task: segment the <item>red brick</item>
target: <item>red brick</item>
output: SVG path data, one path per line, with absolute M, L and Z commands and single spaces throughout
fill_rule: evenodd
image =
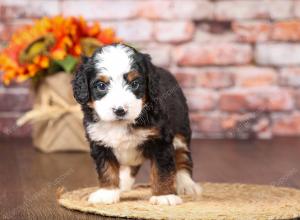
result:
M 193 132 L 194 137 L 206 137 L 219 138 L 223 136 L 222 121 L 222 117 L 218 114 L 204 114 L 196 113 L 194 114 L 190 114 L 191 126 L 194 133 Z
M 297 108 L 300 109 L 300 89 L 295 91 L 294 90 L 294 94 L 293 92 L 295 103 Z
M 300 68 L 298 67 L 291 68 L 293 67 L 289 68 L 284 68 L 280 70 L 280 84 L 286 86 L 296 87 L 300 87 Z
M 274 20 L 287 19 L 291 18 L 295 15 L 293 15 L 294 2 L 291 0 L 283 0 L 285 1 L 279 0 L 266 0 L 267 4 L 268 11 L 269 13 L 269 17 Z
M 154 30 L 154 36 L 157 41 L 161 42 L 165 42 L 178 43 L 188 41 L 192 39 L 194 35 L 195 28 L 194 23 L 185 21 L 167 22 L 161 22 L 163 21 L 155 23 Z
M 178 69 L 174 70 L 175 76 L 179 82 L 183 87 L 200 87 L 216 89 L 225 88 L 229 87 L 233 85 L 233 82 L 232 75 L 224 69 L 218 68 L 180 68 L 182 69 Z
M 141 18 L 142 17 L 149 19 L 159 19 L 164 18 L 162 19 L 171 18 L 172 16 L 172 12 L 170 11 L 171 5 L 171 1 L 167 0 L 163 1 L 159 0 L 153 0 L 151 1 L 139 1 L 139 7 L 138 14 Z
M 255 59 L 257 63 L 257 64 L 266 65 L 282 66 L 295 65 L 300 65 L 300 45 L 296 44 L 286 43 L 261 43 L 263 44 L 259 44 L 256 46 L 255 55 Z
M 20 127 L 16 126 L 16 120 L 22 115 L 18 114 L 5 114 L 1 113 L 0 116 L 0 136 L 3 137 L 29 137 L 31 132 L 31 126 L 29 125 L 25 125 L 22 127 Z
M 64 15 L 71 16 L 77 16 L 81 15 L 87 19 L 100 19 L 104 20 L 123 19 L 136 18 L 138 14 L 139 8 L 137 1 L 125 0 L 116 0 L 112 1 L 108 0 L 98 0 L 100 1 L 94 0 L 89 1 L 81 0 L 68 0 L 62 2 L 62 10 Z
M 300 114 L 299 112 L 295 112 L 291 114 L 273 114 L 272 119 L 273 119 L 273 123 L 272 130 L 274 135 L 277 136 L 293 136 L 300 135 Z
M 300 40 L 300 22 L 297 20 L 291 20 L 287 21 L 278 21 L 272 24 L 266 21 L 237 21 L 233 22 L 232 26 L 233 30 L 237 35 L 238 39 L 243 42 L 252 42 L 272 40 L 287 41 L 296 41 Z
M 220 109 L 226 111 L 236 111 L 236 112 L 240 111 L 244 111 L 249 109 L 249 104 L 248 104 L 246 95 L 241 93 L 242 92 L 234 91 L 227 91 L 220 94 Z
M 37 0 L 33 1 L 27 0 L 19 0 L 15 1 L 7 1 L 3 2 L 2 7 L 1 13 L 2 18 L 6 19 L 23 18 L 39 18 L 45 16 L 54 16 L 59 14 L 60 12 L 60 2 L 57 0 Z
M 114 28 L 116 31 L 117 36 L 119 37 L 126 42 L 131 42 L 148 41 L 152 40 L 153 30 L 153 23 L 146 20 L 140 19 L 138 20 L 133 20 L 114 22 L 102 22 L 102 23 L 104 27 L 109 27 L 107 26 Z
M 252 118 L 252 114 L 250 113 L 243 114 L 239 114 L 233 113 L 234 114 L 229 114 L 225 116 L 224 117 L 221 124 L 222 124 L 222 128 L 225 130 L 231 131 L 233 132 L 238 129 L 238 123 L 240 123 L 245 122 L 251 118 Z
M 176 62 L 181 66 L 193 66 L 214 65 L 219 65 L 242 64 L 246 64 L 251 62 L 252 58 L 252 49 L 249 45 L 245 44 L 223 43 L 215 44 L 188 44 L 175 48 L 174 52 L 173 54 Z
M 261 115 L 261 112 L 252 112 L 254 113 L 238 114 L 230 114 L 223 117 L 222 124 L 222 128 L 226 131 L 227 137 L 236 138 L 249 138 L 254 136 L 259 138 L 268 139 L 272 137 L 272 133 L 270 127 L 270 120 L 266 118 Z
M 194 41 L 198 43 L 223 43 L 234 42 L 236 41 L 236 37 L 234 33 L 232 32 L 216 33 L 212 33 L 204 29 L 197 27 L 194 38 Z
M 272 132 L 271 126 L 271 122 L 269 118 L 263 117 L 265 118 L 260 118 L 253 127 L 254 132 L 255 132 L 257 137 L 261 139 L 271 139 L 273 135 Z
M 265 86 L 272 85 L 276 84 L 277 80 L 277 75 L 276 71 L 272 68 L 268 68 L 252 66 L 247 66 L 249 67 L 235 67 L 230 69 L 234 76 L 235 82 L 236 85 L 242 87 L 250 87 Z
M 194 19 L 192 20 L 208 19 L 212 18 L 213 12 L 213 5 L 211 2 L 204 0 L 200 1 L 196 0 L 184 0 L 186 1 L 178 0 L 146 0 L 144 1 L 139 1 L 139 16 L 151 19 Z
M 150 55 L 151 55 L 152 61 L 155 65 L 161 66 L 163 67 L 167 67 L 169 66 L 171 61 L 170 56 L 171 51 L 170 46 L 166 45 L 154 44 L 148 44 L 145 46 L 144 44 L 141 48 L 142 52 L 147 53 Z
M 271 0 L 273 1 L 265 0 L 254 1 L 252 0 L 244 0 L 240 1 L 232 0 L 226 1 L 217 1 L 215 7 L 214 15 L 217 20 L 224 20 L 247 19 L 265 18 L 280 19 L 284 19 L 292 17 L 292 0 L 286 0 L 285 1 L 279 0 Z
M 5 33 L 5 24 L 0 22 L 0 37 L 1 35 L 0 40 L 2 40 L 3 41 L 8 39 L 8 37 L 7 36 L 3 36 Z M 4 47 L 3 46 L 3 43 L 1 43 L 1 47 Z M 1 50 L 2 48 L 0 48 Z
M 267 41 L 269 38 L 271 27 L 270 23 L 265 21 L 235 21 L 237 22 L 233 22 L 232 27 L 233 31 L 237 36 L 238 41 L 245 42 L 256 42 Z
M 177 80 L 180 85 L 181 86 L 185 88 L 190 88 L 197 87 L 197 73 L 195 71 L 177 70 L 173 70 L 175 71 L 171 71 L 174 73 Z
M 208 43 L 234 42 L 236 41 L 236 38 L 234 34 L 231 29 L 231 25 L 230 22 L 220 22 L 212 20 L 213 21 L 202 21 L 198 23 L 197 22 L 197 27 L 194 39 L 195 42 L 206 43 L 210 42 Z
M 198 1 L 200 0 L 187 0 L 183 1 L 181 0 L 177 0 L 173 2 L 172 1 L 171 11 L 172 9 L 174 18 L 188 19 L 197 20 L 211 19 L 213 16 L 213 5 L 210 1 L 204 0 Z
M 294 105 L 294 101 L 291 94 L 287 90 L 275 87 L 260 87 L 262 88 L 242 89 L 234 89 L 222 92 L 221 91 L 220 98 L 220 109 L 226 111 L 235 112 L 252 111 L 257 110 L 262 111 L 266 110 L 271 111 L 280 111 L 289 110 L 293 109 Z
M 298 19 L 300 16 L 300 0 L 295 0 L 294 7 L 294 14 Z
M 212 91 L 208 90 L 198 89 L 185 89 L 184 91 L 190 111 L 205 110 L 203 111 L 212 110 L 217 107 L 215 106 L 217 105 L 218 97 L 216 93 Z
M 264 2 L 263 4 L 262 1 L 256 1 L 246 0 L 244 1 L 220 1 L 216 2 L 215 9 L 215 15 L 216 19 L 221 20 L 225 20 L 244 19 L 263 18 L 267 18 L 268 16 L 268 11 Z
M 290 41 L 296 41 L 300 40 L 300 21 L 296 20 L 291 20 L 289 21 L 283 21 L 274 23 L 273 25 L 271 37 L 273 40 Z
M 28 110 L 31 109 L 32 103 L 32 98 L 29 94 L 27 90 L 28 89 L 9 89 L 3 90 L 5 89 L 0 89 L 0 111 L 5 112 L 12 112 L 10 111 L 19 112 L 23 112 Z

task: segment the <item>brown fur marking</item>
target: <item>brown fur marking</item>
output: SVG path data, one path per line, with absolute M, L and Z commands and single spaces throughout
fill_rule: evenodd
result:
M 192 171 L 192 163 L 190 157 L 190 153 L 187 149 L 179 148 L 180 149 L 176 149 L 175 154 L 176 170 L 183 170 L 181 169 L 187 170 L 191 175 Z
M 136 71 L 132 71 L 128 73 L 127 75 L 127 79 L 130 83 L 131 82 L 137 78 L 140 74 Z
M 137 174 L 141 166 L 142 165 L 139 165 L 135 166 L 131 166 L 130 169 L 131 172 L 130 173 L 132 177 L 135 177 Z
M 174 185 L 175 178 L 175 174 L 173 173 L 171 173 L 166 176 L 159 176 L 155 163 L 152 160 L 151 165 L 151 177 L 150 175 L 151 182 L 151 186 L 153 195 L 163 195 L 174 194 L 176 193 Z
M 154 128 L 140 128 L 128 127 L 129 131 L 136 134 L 137 135 L 139 135 L 139 133 L 142 134 L 146 131 L 148 131 L 148 136 L 146 137 L 150 138 L 157 137 L 160 135 L 160 131 L 156 128 L 152 127 Z
M 147 103 L 147 96 L 145 94 L 142 98 L 142 106 L 144 107 Z
M 183 135 L 179 134 L 177 134 L 176 133 L 175 138 L 179 140 L 179 142 L 176 142 L 181 146 L 177 146 L 176 151 L 175 149 L 175 153 L 176 171 L 181 170 L 183 169 L 187 171 L 191 174 L 192 174 L 192 166 L 193 168 L 192 161 L 190 155 L 190 153 L 186 139 Z
M 119 164 L 115 161 L 107 161 L 104 168 L 98 173 L 99 177 L 99 182 L 100 188 L 118 188 L 119 186 L 119 168 L 120 168 Z
M 100 75 L 99 78 L 100 81 L 106 83 L 110 82 L 109 81 L 109 77 L 104 75 Z
M 88 102 L 87 104 L 90 108 L 94 109 L 94 102 L 92 101 Z

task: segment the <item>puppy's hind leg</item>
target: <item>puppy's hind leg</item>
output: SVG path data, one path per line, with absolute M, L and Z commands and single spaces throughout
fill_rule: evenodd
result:
M 194 182 L 192 178 L 192 173 L 193 163 L 191 158 L 191 154 L 188 148 L 188 146 L 182 137 L 183 136 L 179 136 L 174 138 L 173 144 L 175 148 L 176 173 L 176 189 L 178 194 L 193 195 L 198 195 L 202 193 L 202 189 L 200 185 Z
M 176 195 L 176 191 L 174 186 L 175 178 L 175 172 L 176 170 L 174 156 L 174 150 L 172 144 L 167 143 L 163 140 L 158 140 L 151 148 L 152 152 L 151 161 L 151 186 L 153 195 L 149 200 L 151 204 L 160 205 L 177 205 L 182 203 L 182 199 Z

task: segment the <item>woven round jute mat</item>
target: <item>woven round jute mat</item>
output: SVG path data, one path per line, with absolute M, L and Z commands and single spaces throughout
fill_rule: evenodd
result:
M 137 186 L 131 191 L 122 193 L 120 203 L 110 205 L 100 204 L 94 205 L 87 202 L 88 195 L 97 189 L 96 187 L 86 188 L 68 192 L 62 192 L 58 199 L 59 204 L 66 208 L 83 212 L 98 214 L 103 216 L 132 218 L 143 219 L 201 219 L 205 220 L 210 219 L 237 219 L 241 220 L 260 219 L 290 219 L 300 217 L 300 190 L 289 188 L 259 185 L 236 184 L 202 183 L 203 195 L 196 197 L 186 196 L 182 196 L 184 203 L 178 206 L 156 205 L 151 205 L 148 201 L 151 196 L 149 186 Z

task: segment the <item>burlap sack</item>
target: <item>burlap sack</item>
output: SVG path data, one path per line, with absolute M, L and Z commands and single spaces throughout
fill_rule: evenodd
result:
M 28 122 L 32 123 L 33 130 L 32 135 L 34 146 L 40 150 L 47 153 L 57 151 L 89 151 L 88 143 L 85 137 L 84 129 L 82 123 L 82 118 L 83 116 L 79 106 L 73 97 L 71 85 L 72 75 L 67 73 L 62 72 L 46 77 L 34 92 L 35 97 L 34 102 L 33 109 L 25 114 L 25 115 L 18 120 L 17 124 L 21 125 Z

